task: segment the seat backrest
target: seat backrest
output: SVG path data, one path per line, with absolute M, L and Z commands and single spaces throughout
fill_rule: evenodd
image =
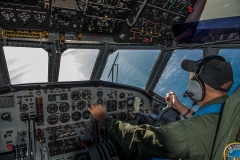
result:
M 232 154 L 227 154 L 231 152 L 231 147 L 235 146 L 239 146 L 234 150 L 238 151 L 238 156 L 234 158 L 239 158 L 240 154 L 240 138 L 238 137 L 240 133 L 240 88 L 238 88 L 226 101 L 224 107 L 219 127 L 214 146 L 212 153 L 212 158 L 210 159 L 214 160 L 229 159 L 226 157 Z M 233 155 L 232 160 L 234 156 L 235 155 Z

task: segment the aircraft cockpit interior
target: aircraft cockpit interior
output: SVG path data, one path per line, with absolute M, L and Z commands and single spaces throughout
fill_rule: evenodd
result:
M 197 60 L 208 55 L 221 55 L 232 63 L 234 74 L 234 81 L 233 90 L 240 82 L 240 0 L 234 0 L 177 0 L 0 0 L 0 140 L 0 160 L 106 160 L 131 159 L 114 139 L 108 133 L 103 124 L 96 121 L 87 109 L 93 104 L 101 104 L 106 110 L 110 117 L 135 125 L 148 124 L 156 127 L 171 122 L 182 120 L 183 116 L 166 102 L 165 95 L 170 91 L 178 92 L 179 100 L 190 107 L 192 102 L 183 97 L 188 79 L 188 73 L 181 70 L 180 64 L 183 59 L 192 59 Z M 196 105 L 193 109 L 198 109 Z

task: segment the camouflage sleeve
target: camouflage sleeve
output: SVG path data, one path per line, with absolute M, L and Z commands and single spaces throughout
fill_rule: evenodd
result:
M 153 157 L 170 158 L 179 157 L 183 157 L 187 152 L 187 143 L 186 139 L 187 135 L 184 131 L 184 127 L 179 123 L 175 126 L 176 122 L 168 125 L 159 127 L 155 127 L 148 125 L 130 125 L 129 123 L 125 123 L 108 117 L 104 122 L 104 125 L 113 138 L 114 137 L 122 147 L 126 153 L 130 156 L 135 155 L 140 156 L 146 158 Z

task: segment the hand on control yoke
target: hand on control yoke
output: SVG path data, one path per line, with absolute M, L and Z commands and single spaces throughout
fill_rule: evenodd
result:
M 97 121 L 101 122 L 101 123 L 108 117 L 106 109 L 101 106 L 103 105 L 96 104 L 92 104 L 90 108 L 89 106 L 87 109 Z
M 178 99 L 174 92 L 169 92 L 168 94 L 167 92 L 165 99 L 167 103 L 168 108 L 169 107 L 172 107 L 178 111 L 180 113 L 182 113 L 184 110 L 189 109 L 183 105 Z

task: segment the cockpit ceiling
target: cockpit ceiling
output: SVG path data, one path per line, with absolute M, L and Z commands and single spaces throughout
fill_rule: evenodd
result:
M 205 7 L 201 15 L 200 20 L 204 20 L 213 19 L 229 17 L 240 16 L 240 1 L 238 0 L 207 0 Z
M 176 33 L 173 28 L 177 25 L 192 22 L 196 22 L 204 20 L 215 19 L 240 16 L 240 0 L 149 0 L 65 0 L 30 0 L 18 1 L 6 0 L 0 2 L 0 38 L 5 41 L 10 40 L 23 40 L 55 43 L 57 41 L 62 45 L 66 43 L 97 43 L 106 42 L 124 44 L 128 43 L 135 44 L 160 45 L 168 47 L 174 44 L 182 44 L 176 40 Z M 201 41 L 202 44 L 210 41 Z M 198 43 L 197 40 L 192 43 Z M 216 42 L 215 40 L 210 42 Z

